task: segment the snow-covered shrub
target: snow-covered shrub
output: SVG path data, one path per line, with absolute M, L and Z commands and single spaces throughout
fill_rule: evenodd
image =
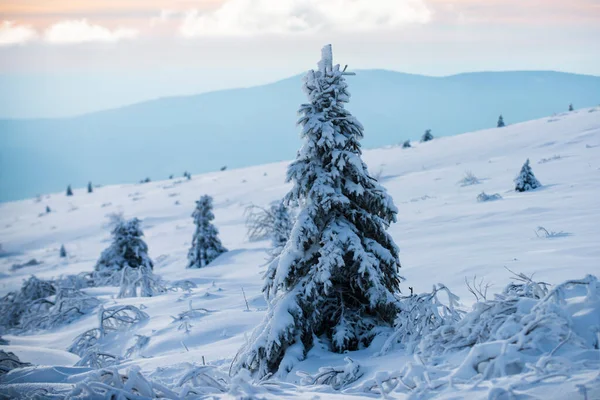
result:
M 94 286 L 93 282 L 92 273 L 90 272 L 83 272 L 76 275 L 68 275 L 60 277 L 54 281 L 58 287 L 74 289 L 82 289 Z
M 535 282 L 523 274 L 518 274 L 512 283 L 492 300 L 488 300 L 483 287 L 475 280 L 470 285 L 478 300 L 471 311 L 458 321 L 441 326 L 431 333 L 424 336 L 419 345 L 414 362 L 405 363 L 401 369 L 393 372 L 377 372 L 374 377 L 353 388 L 346 389 L 345 393 L 378 395 L 384 397 L 393 392 L 406 394 L 408 398 L 434 398 L 450 389 L 468 391 L 475 388 L 491 387 L 487 399 L 519 398 L 524 392 L 520 389 L 530 388 L 544 381 L 560 378 L 569 380 L 573 373 L 592 372 L 594 376 L 600 367 L 600 284 L 596 277 L 588 275 L 584 279 L 567 281 L 552 288 L 544 282 Z M 482 384 L 482 381 L 491 379 L 493 384 Z
M 273 204 L 268 208 L 264 208 L 253 204 L 247 207 L 245 211 L 247 233 L 249 241 L 256 241 L 269 239 L 273 240 L 275 236 L 288 238 L 293 224 L 288 210 L 282 200 Z
M 53 303 L 49 302 L 47 298 L 56 294 L 56 288 L 54 282 L 39 279 L 33 275 L 24 282 L 19 292 L 11 292 L 4 296 L 0 301 L 0 323 L 2 327 L 7 329 L 14 328 L 21 328 L 22 324 L 21 318 L 31 307 L 37 310 L 49 308 Z
M 16 263 L 11 266 L 11 270 L 14 271 L 24 268 L 32 266 L 36 266 L 42 264 L 42 262 L 35 259 L 30 259 L 30 260 L 24 263 L 20 264 Z
M 108 353 L 98 351 L 98 349 L 94 347 L 88 348 L 80 359 L 74 366 L 84 366 L 89 367 L 95 369 L 101 369 L 113 366 L 119 363 L 121 360 L 119 357 Z
M 135 365 L 129 367 L 126 373 L 121 375 L 116 367 L 108 368 L 90 372 L 85 379 L 75 384 L 74 388 L 67 396 L 67 398 L 74 399 L 171 399 L 173 400 L 182 398 L 176 393 L 154 381 L 150 381 L 143 376 L 139 366 Z
M 152 297 L 167 291 L 166 285 L 160 277 L 154 274 L 151 268 L 147 265 L 142 265 L 138 268 L 134 268 L 127 265 L 122 269 L 113 274 L 120 278 L 120 289 L 118 295 L 119 298 L 135 297 Z
M 205 395 L 219 393 L 225 393 L 229 391 L 229 385 L 230 381 L 228 376 L 218 370 L 213 366 L 195 366 L 191 368 L 181 377 L 177 383 L 177 387 L 183 388 L 187 385 L 191 385 L 192 390 L 197 394 L 203 394 Z
M 189 280 L 179 280 L 170 283 L 169 289 L 173 291 L 181 290 L 190 294 L 192 289 L 197 288 L 197 285 L 193 282 Z
M 543 158 L 538 161 L 538 164 L 542 164 L 547 163 L 553 161 L 560 160 L 562 157 L 559 155 L 554 155 L 551 157 L 547 158 Z
M 396 318 L 394 328 L 394 333 L 387 339 L 380 352 L 381 355 L 388 353 L 397 344 L 403 345 L 409 352 L 413 352 L 423 337 L 443 326 L 451 325 L 459 321 L 465 313 L 458 308 L 459 298 L 454 294 L 443 284 L 434 285 L 433 289 L 430 293 L 416 294 L 400 298 L 400 310 Z M 445 299 L 439 298 L 442 293 Z
M 412 147 L 410 141 L 411 140 L 407 140 L 403 142 L 402 148 L 410 148 Z
M 514 179 L 515 185 L 515 191 L 519 192 L 523 192 L 532 190 L 538 188 L 542 186 L 540 182 L 536 178 L 531 168 L 529 159 L 527 159 L 522 168 L 518 176 Z
M 277 388 L 264 388 L 260 386 L 255 386 L 244 380 L 242 376 L 238 376 L 231 379 L 213 366 L 195 366 L 189 369 L 171 388 L 155 379 L 148 378 L 143 375 L 139 366 L 134 365 L 122 374 L 117 367 L 110 367 L 88 372 L 86 377 L 77 382 L 72 390 L 66 397 L 70 399 L 159 399 L 175 400 L 212 398 L 229 393 L 231 398 L 242 399 L 254 399 L 256 394 L 270 392 L 274 394 L 278 394 Z
M 75 338 L 72 343 L 67 350 L 72 353 L 76 354 L 82 357 L 90 351 L 94 351 L 99 343 L 103 336 L 102 332 L 99 328 L 94 328 L 84 332 Z
M 14 353 L 10 352 L 5 352 L 4 350 L 0 350 L 0 376 L 4 375 L 13 369 L 26 367 L 32 365 L 29 363 L 20 361 L 20 359 Z
M 148 344 L 150 340 L 150 337 L 143 335 L 135 335 L 136 337 L 136 342 L 130 347 L 126 350 L 124 357 L 127 359 L 131 358 L 134 354 L 139 354 Z
M 434 137 L 431 132 L 431 129 L 427 129 L 424 134 L 423 134 L 421 138 L 421 142 L 426 142 L 430 141 L 434 139 Z
M 106 308 L 101 308 L 98 313 L 99 319 L 99 327 L 88 330 L 75 338 L 68 351 L 83 357 L 87 353 L 89 349 L 97 347 L 102 339 L 107 335 L 113 332 L 127 329 L 131 326 L 149 318 L 148 314 L 142 311 L 138 308 L 132 305 L 119 305 Z
M 289 239 L 283 251 L 273 262 L 277 263 L 273 279 L 267 279 L 264 290 L 270 302 L 267 314 L 233 362 L 232 372 L 249 369 L 259 379 L 278 372 L 284 374 L 290 371 L 295 362 L 304 358 L 316 337 L 329 344 L 331 350 L 341 353 L 370 345 L 378 326 L 391 326 L 398 311 L 395 295 L 400 283 L 398 249 L 386 228 L 396 220 L 397 210 L 386 190 L 369 175 L 367 167 L 361 158 L 360 140 L 363 135 L 363 127 L 344 107 L 350 97 L 344 77 L 347 73 L 332 63 L 331 46 L 325 46 L 317 71 L 309 71 L 304 79 L 304 90 L 310 102 L 301 106 L 299 111 L 304 143 L 288 169 L 287 180 L 294 183 L 286 198 L 287 204 L 298 205 L 300 210 Z
M 458 182 L 461 186 L 468 186 L 477 184 L 481 183 L 479 179 L 470 171 L 465 171 L 464 177 Z
M 228 251 L 222 244 L 218 236 L 218 231 L 212 222 L 215 218 L 213 212 L 213 198 L 207 195 L 203 195 L 196 203 L 196 208 L 192 215 L 196 229 L 193 236 L 192 242 L 192 246 L 188 253 L 188 268 L 200 268 L 209 264 L 219 256 Z
M 49 329 L 71 323 L 96 308 L 101 303 L 96 297 L 92 297 L 77 289 L 63 287 L 59 287 L 58 292 L 53 300 L 39 299 L 31 304 L 21 317 L 20 325 L 21 329 L 27 330 L 32 329 Z
M 183 331 L 187 334 L 189 334 L 193 325 L 191 324 L 191 320 L 197 318 L 207 315 L 210 311 L 204 308 L 192 308 L 192 303 L 190 300 L 189 305 L 189 309 L 178 314 L 177 318 L 172 316 L 173 322 L 174 323 L 178 324 L 178 330 Z
M 347 386 L 356 381 L 363 376 L 364 373 L 360 365 L 349 357 L 345 357 L 346 365 L 339 367 L 321 367 L 314 376 L 302 371 L 298 371 L 297 375 L 301 377 L 301 384 L 306 385 L 329 385 L 335 390 L 339 390 Z
M 101 310 L 100 317 L 100 328 L 104 334 L 114 331 L 127 329 L 131 325 L 136 324 L 149 318 L 148 314 L 133 305 L 119 305 L 117 306 L 109 307 Z
M 246 221 L 246 225 L 248 232 L 248 237 L 251 241 L 271 239 L 271 248 L 269 251 L 271 258 L 275 258 L 283 249 L 289 238 L 290 233 L 293 226 L 293 220 L 288 208 L 282 200 L 274 203 L 267 209 L 259 206 L 253 205 L 248 206 L 245 211 Z
M 597 297 L 598 282 L 595 277 L 589 276 L 580 281 L 568 281 L 550 290 L 546 283 L 533 281 L 520 273 L 517 277 L 518 282 L 509 285 L 493 299 L 478 301 L 464 318 L 454 324 L 442 326 L 421 340 L 419 348 L 424 355 L 440 354 L 471 347 L 478 344 L 497 341 L 505 341 L 509 344 L 518 346 L 518 351 L 530 349 L 542 350 L 548 347 L 548 343 L 555 347 L 568 337 L 575 340 L 571 335 L 571 323 L 560 303 L 566 290 L 576 285 L 584 285 L 591 295 Z
M 549 231 L 545 228 L 542 226 L 538 226 L 535 231 L 537 237 L 540 238 L 554 238 L 570 236 L 571 234 L 567 232 L 561 231 Z
M 486 194 L 483 190 L 477 197 L 477 201 L 480 202 L 484 202 L 500 200 L 503 199 L 501 195 L 497 193 L 491 194 Z

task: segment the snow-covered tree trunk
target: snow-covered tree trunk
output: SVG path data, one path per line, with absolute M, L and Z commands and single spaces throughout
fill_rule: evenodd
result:
M 299 206 L 300 210 L 289 239 L 280 255 L 274 260 L 264 290 L 271 303 L 267 315 L 253 333 L 248 344 L 243 348 L 233 365 L 234 372 L 246 367 L 260 378 L 276 372 L 286 373 L 312 347 L 315 336 L 321 338 L 336 352 L 355 350 L 369 344 L 377 326 L 393 324 L 398 308 L 395 296 L 400 282 L 398 248 L 386 230 L 396 219 L 397 210 L 388 194 L 369 173 L 362 159 L 359 141 L 363 136 L 363 126 L 343 107 L 350 99 L 343 72 L 338 65 L 332 66 L 331 46 L 325 46 L 318 71 L 310 70 L 304 78 L 304 89 L 310 103 L 301 105 L 299 123 L 304 141 L 295 161 L 288 168 L 287 180 L 293 182 L 293 187 L 286 197 L 287 203 Z
M 193 237 L 192 246 L 188 254 L 188 268 L 200 268 L 206 266 L 227 250 L 222 244 L 218 236 L 218 229 L 211 223 L 214 219 L 212 197 L 206 195 L 196 202 L 197 206 L 192 215 L 196 228 Z

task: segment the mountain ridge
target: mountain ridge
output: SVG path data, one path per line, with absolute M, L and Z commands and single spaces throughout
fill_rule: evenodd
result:
M 272 162 L 293 158 L 301 144 L 296 123 L 298 106 L 306 101 L 301 89 L 301 77 L 297 75 L 268 85 L 212 92 L 191 96 L 168 97 L 70 118 L 27 120 L 0 120 L 0 171 L 0 201 L 19 199 L 65 188 L 67 184 L 83 186 L 89 181 L 101 184 L 135 182 L 145 178 L 158 179 L 188 171 L 198 173 L 216 170 L 225 165 L 235 168 Z M 593 106 L 600 102 L 600 77 L 548 71 L 544 72 L 526 71 L 469 73 L 444 77 L 430 77 L 383 70 L 357 70 L 357 75 L 347 78 L 351 97 L 348 108 L 365 127 L 364 148 L 373 148 L 399 143 L 407 139 L 418 140 L 425 129 L 431 129 L 434 136 L 447 136 L 494 127 L 501 113 L 508 124 L 539 118 L 566 110 L 571 102 L 577 108 Z

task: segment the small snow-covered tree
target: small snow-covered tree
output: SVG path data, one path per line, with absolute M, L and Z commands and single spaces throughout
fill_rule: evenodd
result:
M 132 268 L 137 268 L 145 266 L 153 270 L 153 263 L 148 254 L 148 247 L 143 238 L 143 232 L 140 226 L 141 221 L 136 218 L 132 218 L 134 219 L 117 221 L 112 231 L 112 242 L 110 246 L 103 251 L 95 267 L 95 271 L 114 271 L 123 269 L 126 265 Z
M 431 129 L 427 129 L 423 135 L 421 139 L 421 142 L 425 142 L 430 141 L 434 139 L 434 137 L 431 132 Z
M 87 189 L 88 193 L 92 193 L 93 192 L 93 188 L 91 180 L 89 183 L 88 181 L 88 184 Z
M 196 228 L 193 237 L 192 246 L 188 254 L 188 268 L 200 268 L 206 266 L 223 253 L 228 251 L 222 244 L 218 236 L 218 229 L 211 223 L 214 219 L 213 208 L 213 201 L 212 196 L 204 195 L 196 203 L 196 208 L 192 215 Z
M 51 212 L 51 208 L 48 206 L 46 206 L 46 213 L 50 213 Z
M 363 127 L 344 107 L 350 98 L 344 76 L 348 74 L 337 65 L 333 66 L 331 49 L 329 45 L 324 47 L 318 71 L 310 70 L 305 77 L 303 86 L 309 102 L 300 106 L 299 124 L 302 128 L 303 146 L 288 169 L 287 180 L 293 182 L 293 187 L 286 197 L 287 204 L 299 205 L 300 210 L 288 242 L 280 255 L 273 262 L 277 264 L 272 279 L 267 278 L 264 289 L 270 303 L 268 312 L 234 362 L 233 371 L 248 369 L 261 378 L 276 372 L 288 373 L 296 361 L 303 359 L 316 340 L 328 344 L 333 351 L 341 353 L 367 346 L 374 336 L 376 326 L 392 326 L 398 310 L 395 294 L 400 283 L 398 249 L 386 229 L 396 218 L 397 210 L 388 194 L 369 173 L 362 159 L 359 141 L 363 136 Z
M 574 111 L 574 109 L 573 104 L 570 104 L 569 107 L 569 111 Z
M 153 263 L 148 254 L 148 247 L 144 241 L 139 219 L 135 218 L 128 221 L 116 219 L 112 233 L 113 237 L 112 243 L 101 255 L 95 267 L 95 271 L 92 275 L 92 284 L 96 286 L 109 285 L 121 286 L 118 297 L 134 297 L 138 296 L 149 297 L 164 292 L 166 288 L 159 276 L 153 275 Z
M 410 148 L 412 147 L 410 141 L 411 140 L 406 140 L 405 142 L 404 140 L 402 147 L 405 148 Z
M 61 258 L 65 258 L 67 257 L 67 253 L 65 248 L 62 244 L 60 249 L 59 254 Z
M 497 125 L 498 128 L 503 127 L 505 126 L 504 119 L 503 121 L 503 117 L 504 116 L 500 115 L 498 120 Z
M 515 185 L 515 191 L 519 192 L 523 192 L 532 190 L 538 188 L 542 186 L 540 182 L 536 178 L 531 168 L 529 159 L 527 159 L 522 168 L 518 176 L 514 179 Z
M 66 192 L 66 196 L 73 196 L 73 191 L 72 193 L 71 185 L 68 185 Z

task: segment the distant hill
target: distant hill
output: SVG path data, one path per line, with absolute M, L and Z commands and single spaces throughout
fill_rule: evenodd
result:
M 215 170 L 222 166 L 239 167 L 293 158 L 299 146 L 296 111 L 305 98 L 301 90 L 301 77 L 297 76 L 271 84 L 245 89 L 235 89 L 190 96 L 165 98 L 111 110 L 62 119 L 0 120 L 0 202 L 64 189 L 69 183 L 76 187 L 84 185 L 90 180 L 96 183 L 118 183 L 138 181 L 144 178 L 163 179 L 171 174 L 180 175 L 186 170 L 197 173 Z M 418 139 L 425 129 L 432 129 L 433 136 L 446 136 L 495 126 L 498 116 L 502 113 L 507 124 L 529 120 L 567 110 L 570 102 L 577 108 L 597 105 L 600 101 L 600 77 L 553 72 L 492 72 L 470 73 L 438 78 L 380 70 L 363 70 L 348 78 L 352 99 L 348 107 L 365 127 L 364 147 L 369 148 L 398 143 L 405 139 Z

